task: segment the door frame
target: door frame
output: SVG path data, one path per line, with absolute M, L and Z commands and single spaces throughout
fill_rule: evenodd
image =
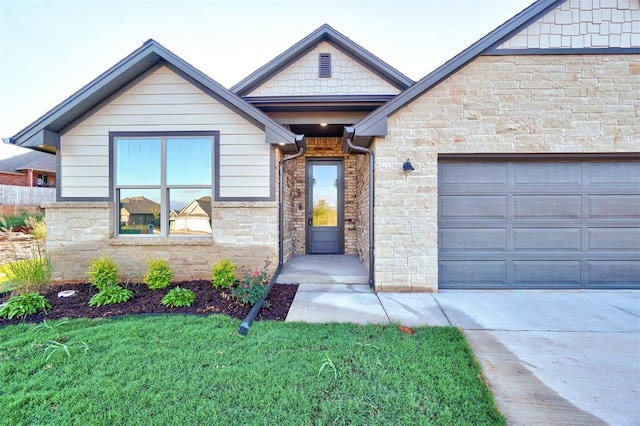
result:
M 311 226 L 308 225 L 310 219 L 312 220 L 313 203 L 312 196 L 312 190 L 313 188 L 311 171 L 314 164 L 327 165 L 334 164 L 338 166 L 337 204 L 338 214 L 337 222 L 338 232 L 338 250 L 335 254 L 344 254 L 344 194 L 345 190 L 344 173 L 344 159 L 340 157 L 307 157 L 305 165 L 305 218 L 304 222 L 305 230 L 305 254 L 313 254 L 311 251 Z

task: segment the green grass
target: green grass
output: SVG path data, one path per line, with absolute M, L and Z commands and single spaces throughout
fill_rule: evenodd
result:
M 437 424 L 454 425 L 505 424 L 504 419 L 496 409 L 491 395 L 481 378 L 479 368 L 462 334 L 456 328 L 418 328 L 413 336 L 403 333 L 394 326 L 361 326 L 346 324 L 317 325 L 276 322 L 256 322 L 248 337 L 239 336 L 236 330 L 241 322 L 221 316 L 202 317 L 173 315 L 126 317 L 122 319 L 76 320 L 37 326 L 22 324 L 0 328 L 0 423 L 13 425 L 34 424 L 63 425 L 71 424 L 184 425 L 218 424 L 251 425 L 310 425 L 345 424 L 390 425 Z

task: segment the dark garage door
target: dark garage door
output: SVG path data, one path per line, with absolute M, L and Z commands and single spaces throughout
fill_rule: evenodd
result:
M 640 161 L 473 161 L 440 159 L 438 176 L 439 192 L 438 202 L 439 288 L 451 288 L 640 288 Z

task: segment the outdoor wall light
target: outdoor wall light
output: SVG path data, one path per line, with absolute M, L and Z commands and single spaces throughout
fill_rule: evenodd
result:
M 405 173 L 406 172 L 413 171 L 414 169 L 414 168 L 411 163 L 409 159 L 408 159 L 403 163 L 402 167 Z
M 321 122 L 323 123 L 320 123 L 321 128 L 322 127 L 325 127 L 329 124 L 325 122 Z

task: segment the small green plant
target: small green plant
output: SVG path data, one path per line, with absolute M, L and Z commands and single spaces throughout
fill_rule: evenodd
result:
M 173 274 L 166 260 L 162 259 L 158 259 L 154 260 L 149 260 L 148 267 L 144 280 L 150 289 L 164 289 L 170 285 Z
M 0 310 L 0 316 L 8 319 L 12 319 L 16 317 L 19 317 L 23 319 L 28 315 L 36 314 L 40 311 L 45 311 L 53 306 L 44 296 L 37 292 L 33 292 L 14 296 L 10 298 L 8 302 Z
M 68 357 L 71 357 L 71 349 L 84 349 L 85 354 L 89 348 L 85 342 L 72 341 L 65 343 L 60 342 L 55 340 L 50 340 L 45 348 L 45 354 L 46 358 L 45 361 L 48 361 L 55 352 L 61 351 L 65 353 Z
M 69 322 L 69 320 L 68 319 L 64 319 L 51 323 L 50 323 L 46 321 L 48 320 L 44 319 L 41 324 L 40 324 L 33 329 L 34 333 L 39 333 L 45 331 L 51 331 L 55 330 L 59 327 Z
M 192 290 L 176 287 L 172 289 L 162 298 L 161 303 L 164 305 L 172 308 L 177 307 L 186 307 L 191 305 L 196 300 L 196 296 Z
M 89 306 L 93 307 L 116 304 L 125 302 L 133 298 L 133 291 L 127 289 L 115 284 L 109 285 L 99 292 L 92 296 L 89 302 Z
M 89 280 L 100 292 L 104 291 L 108 287 L 116 285 L 118 277 L 118 269 L 114 261 L 106 256 L 93 260 L 88 272 Z
M 268 277 L 266 271 L 255 271 L 252 273 L 246 273 L 240 283 L 236 287 L 231 290 L 232 294 L 240 303 L 254 305 L 261 299 L 269 283 Z
M 55 338 L 49 339 L 46 345 L 38 345 L 38 347 L 44 346 L 44 352 L 47 362 L 55 352 L 64 352 L 69 358 L 71 355 L 71 351 L 77 349 L 84 349 L 84 352 L 87 352 L 89 348 L 85 342 L 79 341 L 70 341 L 66 338 L 60 335 L 59 330 L 61 326 L 70 322 L 67 318 L 49 323 L 46 319 L 32 330 L 36 334 L 43 332 L 48 333 L 55 333 Z
M 327 367 L 333 371 L 334 375 L 334 379 L 338 380 L 337 379 L 340 375 L 340 374 L 336 367 L 334 363 L 328 355 L 327 354 L 323 360 L 324 361 L 322 365 L 319 370 L 317 378 L 318 377 L 319 378 L 323 370 Z
M 212 267 L 212 283 L 214 287 L 219 288 L 225 289 L 231 287 L 235 283 L 236 277 L 236 270 L 235 266 L 231 261 L 227 260 L 221 260 Z

